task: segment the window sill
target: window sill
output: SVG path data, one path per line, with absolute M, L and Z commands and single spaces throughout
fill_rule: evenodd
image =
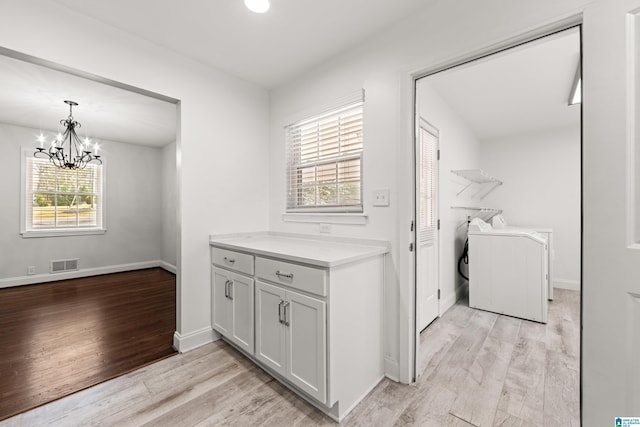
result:
M 352 225 L 365 225 L 368 221 L 368 215 L 364 213 L 284 213 L 282 216 L 283 221 L 288 222 L 311 223 L 343 224 Z
M 22 238 L 31 238 L 54 237 L 79 236 L 90 235 L 102 235 L 106 233 L 106 229 L 71 229 L 67 230 L 41 230 L 23 231 L 21 232 Z

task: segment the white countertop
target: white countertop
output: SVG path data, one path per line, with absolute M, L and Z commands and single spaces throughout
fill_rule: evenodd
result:
M 209 241 L 211 246 L 251 253 L 258 255 L 285 259 L 291 261 L 323 267 L 333 267 L 350 263 L 389 252 L 389 243 L 385 241 L 330 237 L 309 235 L 268 232 L 253 233 L 226 235 L 211 235 Z

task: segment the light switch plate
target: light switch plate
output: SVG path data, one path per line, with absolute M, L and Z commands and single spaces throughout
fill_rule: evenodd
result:
M 388 188 L 382 188 L 373 190 L 373 206 L 390 206 L 390 192 Z

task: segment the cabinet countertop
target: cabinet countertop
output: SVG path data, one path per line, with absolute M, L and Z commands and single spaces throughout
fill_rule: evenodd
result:
M 335 238 L 322 236 L 268 232 L 253 233 L 222 235 L 211 235 L 209 239 L 210 245 L 216 247 L 244 252 L 248 252 L 263 256 L 279 258 L 295 262 L 330 268 L 389 253 L 389 243 L 381 240 L 368 240 L 345 238 Z

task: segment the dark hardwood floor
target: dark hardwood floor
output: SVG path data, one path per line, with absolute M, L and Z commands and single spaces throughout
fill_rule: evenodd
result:
M 172 346 L 173 334 L 176 328 L 176 288 L 175 275 L 159 268 L 149 269 L 25 286 L 0 289 L 0 420 L 123 374 L 176 353 Z

